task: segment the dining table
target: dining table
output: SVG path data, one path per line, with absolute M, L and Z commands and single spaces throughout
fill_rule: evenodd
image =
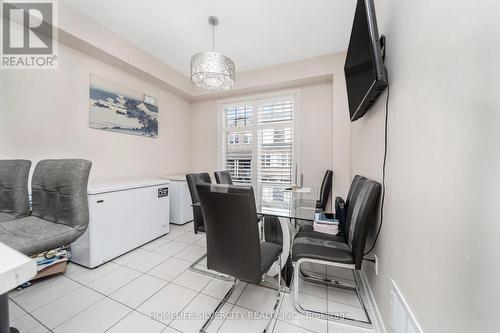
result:
M 312 224 L 318 211 L 317 206 L 318 190 L 314 187 L 293 187 L 270 185 L 262 185 L 254 187 L 254 193 L 256 204 L 257 214 L 261 216 L 262 236 L 263 240 L 280 243 L 283 247 L 281 262 L 284 263 L 282 271 L 282 276 L 287 287 L 290 286 L 293 267 L 291 260 L 291 249 L 294 236 L 300 226 L 305 223 Z M 268 275 L 272 276 L 277 275 L 279 269 L 277 263 L 269 270 Z M 200 206 L 199 202 L 192 205 L 195 206 Z M 280 227 L 276 227 L 278 223 Z

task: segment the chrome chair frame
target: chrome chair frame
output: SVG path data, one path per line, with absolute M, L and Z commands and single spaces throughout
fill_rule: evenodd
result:
M 294 305 L 297 311 L 305 315 L 313 315 L 328 320 L 332 320 L 364 328 L 372 328 L 373 324 L 361 295 L 362 289 L 362 285 L 357 274 L 354 264 L 345 264 L 315 259 L 303 258 L 297 261 L 294 265 L 294 273 L 293 277 L 294 291 Z M 314 283 L 325 285 L 336 288 L 355 292 L 366 316 L 367 320 L 365 321 L 318 311 L 303 308 L 300 304 L 299 293 L 299 279 L 301 275 L 304 280 Z M 348 284 L 335 280 L 331 280 L 326 277 L 325 278 L 314 276 L 304 273 L 301 269 L 301 264 L 306 262 L 315 263 L 324 265 L 349 269 L 353 271 L 355 285 Z
M 219 274 L 214 273 L 197 268 L 196 266 L 207 257 L 207 254 L 202 255 L 202 256 L 189 266 L 189 270 L 209 277 L 214 278 L 225 281 L 231 281 L 234 280 L 230 277 L 225 275 Z
M 238 279 L 234 278 L 232 279 L 228 279 L 233 280 L 233 284 L 229 290 L 213 312 L 209 318 L 202 327 L 199 332 L 202 333 L 207 333 L 208 328 L 212 322 L 215 316 L 218 312 L 227 302 L 233 293 L 237 284 Z M 282 266 L 281 257 L 279 256 L 277 261 L 279 266 L 278 277 L 277 297 L 274 305 L 272 315 L 262 333 L 266 333 L 270 331 L 269 329 L 271 324 L 273 320 L 276 316 L 281 299 L 281 272 Z M 264 279 L 265 273 L 262 279 Z

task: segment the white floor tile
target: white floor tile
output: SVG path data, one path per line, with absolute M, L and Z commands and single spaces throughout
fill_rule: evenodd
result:
M 322 298 L 326 298 L 327 296 L 327 288 L 325 284 L 319 284 L 308 282 L 300 278 L 299 279 L 299 289 L 301 293 L 305 293 L 314 296 Z
M 190 245 L 190 246 L 179 252 L 175 254 L 175 257 L 191 262 L 191 263 L 194 262 L 204 255 L 206 254 L 206 248 L 197 246 L 195 245 Z
M 303 328 L 278 320 L 275 325 L 273 332 L 274 333 L 309 333 L 314 331 L 307 330 Z
M 75 290 L 40 308 L 31 313 L 32 315 L 50 329 L 52 329 L 96 303 L 100 300 L 104 298 L 104 296 L 90 289 L 83 286 L 80 286 Z
M 141 332 L 148 333 L 158 333 L 163 331 L 166 327 L 165 325 L 157 321 L 156 321 L 145 315 L 135 311 L 133 311 L 107 331 L 107 333 L 137 333 Z
M 199 264 L 200 265 L 205 266 L 203 267 L 207 268 L 207 259 L 206 257 L 200 261 Z
M 23 290 L 21 294 L 14 296 L 15 302 L 25 310 L 25 311 L 30 312 L 53 301 L 62 296 L 66 295 L 80 286 L 81 285 L 63 276 L 59 276 L 55 277 L 50 277 L 44 280 L 37 281 L 31 286 Z
M 86 284 L 120 267 L 121 266 L 113 262 L 108 262 L 98 267 L 91 269 L 72 263 L 68 264 L 67 269 L 65 275 L 70 278 L 83 284 Z
M 193 225 L 193 221 L 186 223 L 182 225 L 177 225 L 175 226 L 181 230 L 188 232 L 194 232 L 193 229 L 194 231 Z M 202 232 L 201 234 L 203 234 Z M 172 227 L 172 224 L 171 225 Z
M 179 252 L 190 246 L 190 244 L 173 240 L 159 247 L 153 251 L 167 256 L 173 256 Z
M 194 243 L 192 244 L 199 246 L 207 248 L 205 247 L 207 247 L 206 242 L 206 238 L 205 236 L 203 237 L 202 238 L 198 240 Z
M 161 333 L 181 333 L 183 332 L 179 332 L 179 331 L 167 326 Z
M 167 283 L 166 281 L 144 274 L 139 277 L 128 284 L 119 289 L 110 295 L 110 297 L 122 303 L 135 309 L 155 293 L 165 286 Z
M 132 311 L 128 308 L 108 298 L 104 298 L 104 299 L 67 321 L 54 329 L 54 332 L 59 333 L 95 333 L 104 332 Z
M 336 322 L 330 321 L 328 323 L 328 332 L 331 333 L 374 333 L 377 332 L 373 329 L 367 329 L 354 326 Z
M 191 270 L 187 269 L 173 280 L 172 282 L 176 284 L 193 290 L 199 292 L 206 287 L 206 285 L 213 279 L 205 275 L 190 271 Z
M 230 315 L 224 322 L 219 331 L 221 333 L 232 333 L 236 332 L 241 333 L 249 333 L 262 332 L 265 328 L 268 323 L 269 319 L 264 316 L 262 317 L 251 310 L 235 306 L 231 311 Z
M 137 310 L 148 316 L 152 316 L 156 319 L 168 325 L 174 318 L 175 314 L 179 313 L 196 295 L 197 293 L 189 289 L 173 284 L 169 284 L 162 289 L 139 307 Z
M 354 281 L 354 277 L 353 272 L 352 270 L 339 267 L 329 266 L 327 266 L 327 273 L 329 277 L 331 279 L 336 277 L 341 279 L 350 281 Z
M 179 228 L 174 228 L 170 230 L 168 234 L 164 236 L 166 238 L 171 240 L 175 240 L 175 239 L 180 237 L 186 233 L 188 232 Z
M 233 282 L 229 281 L 225 281 L 218 279 L 214 278 L 209 283 L 201 292 L 202 293 L 219 299 L 223 299 L 232 286 Z M 246 283 L 239 281 L 235 288 L 231 296 L 227 302 L 234 304 L 240 296 L 247 285 Z
M 168 325 L 184 333 L 198 333 L 203 325 L 210 316 L 217 306 L 221 300 L 201 294 L 198 294 L 191 302 L 188 306 L 181 311 L 178 318 Z
M 236 305 L 252 310 L 257 311 L 261 311 L 268 312 L 272 310 L 276 302 L 277 296 L 278 295 L 277 290 L 272 289 L 258 286 L 249 283 L 237 301 Z
M 123 265 L 135 260 L 136 259 L 146 256 L 150 252 L 143 250 L 145 249 L 138 248 L 122 255 L 114 259 L 113 262 L 114 262 L 118 264 Z
M 355 291 L 351 291 L 337 288 L 329 287 L 328 288 L 328 299 L 337 302 L 357 307 L 362 307 L 360 302 Z M 367 305 L 369 304 L 364 304 Z
M 301 265 L 301 269 L 307 271 L 315 272 L 317 273 L 326 274 L 327 270 L 326 266 L 322 264 L 319 264 L 310 262 L 306 262 L 302 264 Z
M 27 313 L 20 307 L 16 304 L 9 300 L 9 320 L 12 321 L 26 315 Z
M 282 305 L 278 316 L 279 320 L 283 321 L 296 326 L 320 333 L 326 333 L 328 328 L 326 320 L 304 315 L 300 313 L 295 309 L 293 301 L 293 294 L 285 294 L 282 300 Z M 326 300 L 305 294 L 300 294 L 300 300 L 303 307 L 319 311 L 326 312 L 327 308 Z
M 189 267 L 190 263 L 186 261 L 171 257 L 149 271 L 148 274 L 164 280 L 166 281 L 170 281 L 174 279 Z
M 142 246 L 141 248 L 145 250 L 152 251 L 157 248 L 163 245 L 164 245 L 170 241 L 170 239 L 169 239 L 164 236 L 161 237 L 156 239 Z
M 49 330 L 29 315 L 25 315 L 13 321 L 11 321 L 11 327 L 17 328 L 21 333 L 45 333 L 49 331 Z
M 328 313 L 337 316 L 356 319 L 357 320 L 367 320 L 366 316 L 364 312 L 361 308 L 347 305 L 345 304 L 332 301 L 328 300 Z
M 227 302 L 222 306 L 222 307 L 216 314 L 213 320 L 206 330 L 207 332 L 208 333 L 218 333 L 220 328 L 224 322 L 229 316 L 234 306 L 235 305 Z
M 211 274 L 218 277 L 221 277 L 232 278 L 228 276 L 216 271 L 210 270 L 208 269 L 206 265 L 201 264 L 197 264 L 194 268 L 198 270 L 203 271 L 203 272 Z M 205 260 L 204 258 L 203 260 Z
M 151 252 L 146 251 L 142 250 L 147 254 L 138 258 L 137 258 L 132 261 L 125 264 L 128 267 L 139 271 L 144 273 L 150 270 L 164 261 L 169 257 L 162 254 Z
M 191 244 L 203 238 L 205 238 L 205 235 L 203 234 L 194 234 L 194 232 L 186 232 L 186 233 L 175 239 L 178 241 L 189 243 Z
M 141 273 L 126 267 L 120 267 L 94 280 L 87 284 L 87 286 L 97 291 L 106 295 L 109 295 L 133 280 L 138 277 Z

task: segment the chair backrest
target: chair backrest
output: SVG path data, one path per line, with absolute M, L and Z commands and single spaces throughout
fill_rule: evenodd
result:
M 339 222 L 339 231 L 342 233 L 340 234 L 345 236 L 347 230 L 346 227 L 346 207 L 344 199 L 341 197 L 336 197 L 335 200 L 334 204 L 335 208 L 335 214 L 336 218 Z
M 192 201 L 193 204 L 199 202 L 199 198 L 196 186 L 198 184 L 208 183 L 209 184 L 211 183 L 211 179 L 209 174 L 207 173 L 197 173 L 195 174 L 188 174 L 187 173 L 186 178 Z
M 350 203 L 354 203 L 356 201 L 362 187 L 367 178 L 359 175 L 357 175 L 353 178 L 348 194 L 347 199 L 345 203 L 346 211 L 345 219 L 344 228 L 343 227 L 345 241 L 348 242 L 348 238 L 349 234 L 350 226 L 354 209 L 354 204 L 350 205 Z
M 233 183 L 230 172 L 226 170 L 222 171 L 218 171 L 214 172 L 215 177 L 217 185 L 218 184 L 224 184 L 233 185 Z
M 32 215 L 52 222 L 66 225 L 74 228 L 78 231 L 83 233 L 87 229 L 89 218 L 87 191 L 89 175 L 92 163 L 89 161 L 81 159 L 50 159 L 38 162 L 35 168 L 32 179 Z
M 360 269 L 363 259 L 366 241 L 369 228 L 372 225 L 376 218 L 376 208 L 378 205 L 381 189 L 381 185 L 377 182 L 370 180 L 365 180 L 362 185 L 358 196 L 355 201 L 351 202 L 354 207 L 349 228 L 348 241 L 348 245 L 350 246 L 354 259 L 356 269 Z
M 197 187 L 205 224 L 207 247 L 207 268 L 238 278 L 247 282 L 258 283 L 262 280 L 261 265 L 260 244 L 258 228 L 258 221 L 253 188 L 227 185 L 219 185 L 199 184 Z
M 21 217 L 28 216 L 30 212 L 28 190 L 28 183 L 29 173 L 31 165 L 31 161 L 27 160 L 0 160 L 0 212 L 10 214 L 16 217 Z
M 331 191 L 333 172 L 332 170 L 327 170 L 325 173 L 322 183 L 320 191 L 320 195 L 319 200 L 321 210 L 325 210 L 328 203 L 328 201 Z

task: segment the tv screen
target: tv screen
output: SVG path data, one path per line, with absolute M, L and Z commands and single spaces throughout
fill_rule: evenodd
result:
M 373 0 L 358 0 L 344 69 L 345 73 L 349 105 L 350 119 L 354 121 L 362 117 L 376 100 L 387 86 L 387 80 L 385 68 L 383 62 L 381 49 L 376 20 Z

